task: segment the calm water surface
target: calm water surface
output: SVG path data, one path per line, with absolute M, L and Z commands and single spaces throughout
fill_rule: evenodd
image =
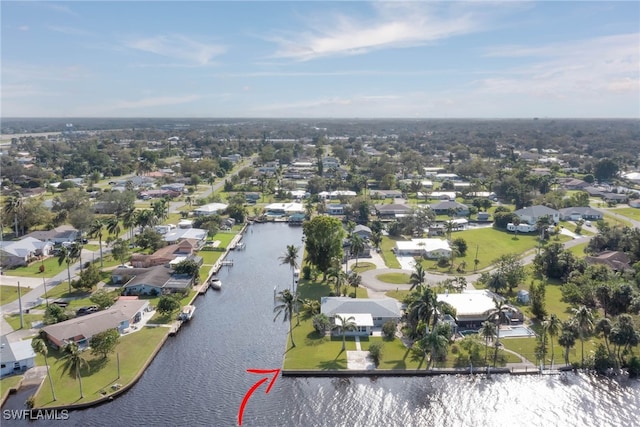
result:
M 279 320 L 273 323 L 273 306 L 274 286 L 283 289 L 291 283 L 291 269 L 278 261 L 288 244 L 302 245 L 302 229 L 281 224 L 256 224 L 245 234 L 246 250 L 230 253 L 235 266 L 221 270 L 222 292 L 211 291 L 197 299 L 195 317 L 174 338 L 170 338 L 139 382 L 127 393 L 112 402 L 98 407 L 70 413 L 70 420 L 45 425 L 110 426 L 237 426 L 238 409 L 245 393 L 262 376 L 246 373 L 246 369 L 271 369 L 281 367 L 288 326 Z M 583 375 L 568 374 L 564 376 L 453 376 L 409 378 L 365 378 L 343 379 L 315 378 L 279 378 L 269 394 L 264 393 L 264 385 L 256 391 L 247 404 L 243 420 L 243 426 L 502 426 L 640 426 L 640 381 L 619 382 Z M 21 403 L 16 399 L 10 403 L 14 407 Z M 3 421 L 2 425 L 20 425 Z

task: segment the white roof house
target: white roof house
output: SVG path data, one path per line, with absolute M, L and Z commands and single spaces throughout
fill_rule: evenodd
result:
M 432 192 L 430 195 L 431 198 L 442 200 L 447 200 L 454 201 L 456 197 L 456 193 L 454 192 L 439 192 L 435 191 L 437 192 Z
M 193 210 L 195 216 L 203 216 L 217 214 L 222 212 L 227 209 L 228 205 L 221 203 L 211 203 L 199 207 Z
M 434 238 L 418 238 L 407 241 L 400 241 L 396 242 L 396 249 L 398 255 L 422 256 L 433 259 L 441 257 L 451 257 L 451 248 L 449 244 L 446 240 Z
M 202 243 L 206 239 L 207 235 L 207 230 L 195 228 L 188 228 L 186 229 L 178 228 L 168 231 L 164 236 L 164 240 L 170 244 L 176 243 L 182 240 L 188 239 L 192 239 Z
M 31 346 L 31 339 L 14 342 L 9 342 L 5 335 L 0 337 L 0 359 L 2 363 L 0 373 L 0 377 L 2 377 L 16 373 L 21 373 L 35 365 L 35 354 Z
M 290 214 L 297 213 L 304 213 L 305 211 L 304 205 L 301 203 L 273 203 L 264 207 L 267 212 L 278 213 Z
M 487 319 L 491 311 L 495 309 L 495 303 L 493 302 L 494 294 L 487 290 L 466 290 L 461 293 L 456 293 L 438 294 L 436 299 L 440 302 L 445 302 L 456 308 L 456 316 L 458 323 L 477 323 L 477 326 Z
M 17 241 L 4 241 L 0 242 L 0 265 L 5 266 L 15 266 L 26 265 L 33 256 L 41 255 L 48 256 L 53 246 L 53 242 L 44 242 L 35 238 L 26 236 Z

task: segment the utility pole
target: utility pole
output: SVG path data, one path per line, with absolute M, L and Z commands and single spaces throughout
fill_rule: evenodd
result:
M 45 298 L 46 307 L 48 308 L 48 297 L 47 292 L 46 281 L 44 277 L 43 278 L 43 284 L 44 288 Z
M 20 329 L 23 329 L 24 327 L 24 323 L 22 306 L 21 295 L 20 283 L 18 280 L 17 284 L 18 290 L 18 301 L 19 305 L 20 321 Z

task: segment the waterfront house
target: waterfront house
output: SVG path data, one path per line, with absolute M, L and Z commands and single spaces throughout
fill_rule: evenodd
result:
M 512 213 L 519 217 L 521 223 L 526 223 L 530 225 L 535 225 L 539 218 L 544 216 L 548 216 L 553 223 L 556 224 L 559 222 L 561 215 L 559 211 L 542 205 L 535 205 L 516 210 Z
M 603 213 L 597 210 L 590 207 L 570 207 L 568 208 L 560 209 L 560 220 L 567 220 L 576 221 L 581 219 L 588 220 L 603 220 Z
M 345 297 L 321 297 L 321 313 L 326 315 L 329 318 L 332 325 L 336 325 L 336 314 L 344 318 L 354 317 L 357 329 L 353 331 L 348 331 L 345 335 L 359 335 L 364 336 L 371 335 L 374 330 L 379 330 L 386 322 L 391 321 L 398 322 L 401 316 L 401 312 L 398 301 L 391 298 L 369 299 L 357 299 Z
M 15 374 L 19 374 L 35 366 L 35 359 L 36 355 L 31 346 L 31 339 L 24 340 L 13 342 L 9 342 L 5 334 L 0 337 L 0 377 L 3 377 Z
M 227 209 L 228 205 L 223 203 L 212 203 L 200 206 L 193 210 L 194 216 L 205 216 L 224 213 L 223 212 Z
M 203 245 L 206 239 L 208 231 L 203 229 L 195 228 L 177 228 L 170 231 L 164 235 L 164 240 L 169 244 L 173 244 L 178 243 L 184 240 L 190 240 L 196 243 L 196 246 L 199 248 Z
M 455 308 L 456 312 L 456 322 L 459 328 L 479 328 L 484 321 L 486 321 L 491 313 L 495 308 L 494 298 L 501 298 L 487 290 L 465 290 L 460 293 L 452 293 L 438 294 L 437 297 L 438 302 L 445 302 Z M 520 322 L 524 320 L 523 314 L 514 307 L 509 306 L 507 316 L 511 322 Z
M 162 265 L 146 268 L 130 268 L 122 267 L 115 269 L 112 273 L 112 281 L 115 285 L 124 283 L 124 291 L 125 295 L 153 295 L 170 294 L 178 292 L 187 291 L 193 286 L 193 277 L 182 274 L 176 274 L 167 266 Z
M 146 268 L 159 265 L 166 265 L 177 257 L 187 257 L 194 254 L 196 248 L 196 244 L 189 240 L 183 240 L 176 244 L 169 245 L 159 249 L 152 254 L 144 254 L 136 253 L 131 256 L 130 262 L 133 267 L 138 268 Z
M 86 348 L 92 336 L 98 333 L 114 328 L 118 330 L 121 334 L 126 332 L 130 326 L 140 321 L 149 304 L 148 300 L 143 300 L 127 298 L 121 298 L 114 305 L 107 309 L 65 321 L 43 327 L 42 330 L 51 344 L 57 348 L 61 348 L 73 341 L 81 348 Z

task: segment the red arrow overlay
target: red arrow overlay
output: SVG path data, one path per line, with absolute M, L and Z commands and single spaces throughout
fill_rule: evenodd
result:
M 242 422 L 243 414 L 247 403 L 251 396 L 259 387 L 270 379 L 269 377 L 265 377 L 260 380 L 253 385 L 248 391 L 245 395 L 241 403 L 238 413 L 238 425 L 241 426 Z M 267 387 L 265 393 L 268 394 L 275 383 L 277 378 L 282 370 L 278 369 L 267 370 L 259 369 L 247 369 L 246 372 L 256 374 L 260 374 L 264 375 L 273 374 L 271 381 Z

